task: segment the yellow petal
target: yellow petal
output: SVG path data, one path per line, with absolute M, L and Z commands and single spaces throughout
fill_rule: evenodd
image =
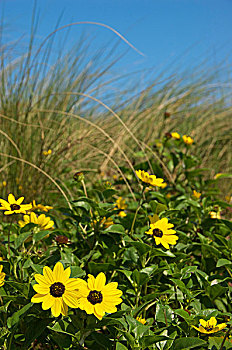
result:
M 38 224 L 38 220 L 36 214 L 33 212 L 31 212 L 30 217 L 31 222 L 35 224 Z
M 95 289 L 99 291 L 101 291 L 105 285 L 106 281 L 106 278 L 104 273 L 102 272 L 98 274 L 95 281 Z
M 33 288 L 37 293 L 41 294 L 45 294 L 49 293 L 50 290 L 49 289 L 48 285 L 42 284 L 35 284 L 34 286 L 33 284 Z
M 55 301 L 52 307 L 51 306 L 51 311 L 54 317 L 58 317 L 61 313 L 61 310 L 62 298 L 55 298 L 54 297 Z
M 65 291 L 65 292 L 62 297 L 63 297 L 64 302 L 69 306 L 72 308 L 77 308 L 78 306 L 78 293 L 74 291 Z
M 46 310 L 52 307 L 55 302 L 55 298 L 50 294 L 48 294 L 45 296 L 44 297 L 42 305 L 42 309 L 45 310 Z
M 35 303 L 39 303 L 44 301 L 43 300 L 46 295 L 40 294 L 36 294 L 31 298 L 31 302 Z
M 57 262 L 53 270 L 53 274 L 55 282 L 56 281 L 63 282 L 64 272 L 64 268 L 61 262 Z
M 199 321 L 201 325 L 205 328 L 207 325 L 207 321 L 203 320 L 205 319 L 200 319 Z
M 11 204 L 15 204 L 16 202 L 14 195 L 10 193 L 8 196 L 8 202 Z
M 34 277 L 37 282 L 41 284 L 44 284 L 49 287 L 51 285 L 49 284 L 48 284 L 46 279 L 43 275 L 39 274 L 35 274 Z
M 227 327 L 227 324 L 225 323 L 221 323 L 223 324 L 218 324 L 218 326 L 216 326 L 220 329 L 218 329 L 219 331 Z
M 217 321 L 215 317 L 211 317 L 209 321 L 208 322 L 209 327 L 211 327 L 215 328 L 217 324 Z
M 24 199 L 24 197 L 20 197 L 16 202 L 16 204 L 20 205 L 23 201 Z
M 48 284 L 50 284 L 50 285 L 54 283 L 55 281 L 54 279 L 52 270 L 47 266 L 46 265 L 43 269 L 43 274 Z
M 0 199 L 0 202 L 4 208 L 4 209 L 2 207 L 3 211 L 5 209 L 9 210 L 10 210 L 10 204 L 6 201 L 2 199 Z
M 65 289 L 68 290 L 77 290 L 79 285 L 80 285 L 80 283 L 77 279 L 73 278 L 70 278 L 65 284 Z
M 68 314 L 68 307 L 62 299 L 61 308 L 61 313 L 63 316 L 67 316 Z
M 169 244 L 162 239 L 161 242 L 161 244 L 165 247 L 163 248 L 169 249 Z
M 69 266 L 68 268 L 67 268 L 64 270 L 63 279 L 64 282 L 69 279 L 69 278 L 71 274 L 71 270 Z
M 88 284 L 88 288 L 91 290 L 95 290 L 95 279 L 93 275 L 89 274 L 88 273 L 88 278 L 87 282 Z
M 105 313 L 105 311 L 103 307 L 103 304 L 101 303 L 97 303 L 94 307 L 95 312 L 100 316 L 103 317 Z

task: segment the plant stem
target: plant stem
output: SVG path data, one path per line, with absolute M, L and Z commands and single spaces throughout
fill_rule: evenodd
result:
M 8 231 L 8 253 L 10 259 L 10 234 L 12 226 L 12 218 L 11 220 L 10 227 Z
M 223 346 L 227 337 L 229 334 L 232 327 L 231 325 L 228 330 L 225 334 L 224 338 L 222 342 L 219 350 L 222 350 L 223 348 Z
M 139 211 L 142 206 L 144 199 L 143 197 L 146 186 L 143 186 L 141 197 L 138 207 L 136 210 L 133 220 L 130 232 L 131 236 L 133 233 L 134 227 L 137 216 L 137 215 Z

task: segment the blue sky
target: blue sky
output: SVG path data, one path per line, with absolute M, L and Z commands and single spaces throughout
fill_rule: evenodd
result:
M 143 69 L 149 67 L 155 67 L 161 69 L 175 62 L 186 65 L 205 59 L 211 64 L 217 64 L 229 54 L 232 48 L 232 0 L 62 0 L 38 0 L 36 8 L 39 19 L 37 34 L 38 42 L 53 30 L 60 16 L 60 25 L 78 21 L 93 21 L 105 23 L 118 31 L 123 35 L 139 50 L 143 52 L 145 56 L 140 55 L 131 49 L 119 64 L 122 71 Z M 33 0 L 0 0 L 0 9 L 4 14 L 5 40 L 13 40 L 23 35 L 25 44 L 29 36 L 33 4 Z M 66 49 L 77 43 L 80 36 L 83 32 L 93 37 L 92 44 L 93 51 L 108 43 L 117 42 L 116 36 L 108 30 L 92 25 L 80 25 L 71 28 L 66 41 Z M 126 50 L 128 46 L 121 42 L 117 52 Z M 59 42 L 60 38 L 66 34 L 68 30 L 64 30 L 55 38 Z

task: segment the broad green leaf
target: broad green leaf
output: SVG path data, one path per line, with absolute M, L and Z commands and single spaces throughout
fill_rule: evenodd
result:
M 223 259 L 219 259 L 217 263 L 216 267 L 219 267 L 227 265 L 232 265 L 232 262 L 229 260 L 222 258 Z
M 197 347 L 202 346 L 206 347 L 207 346 L 207 342 L 199 338 L 189 337 L 186 338 L 176 339 L 174 342 L 173 346 L 173 350 L 183 350 L 192 349 Z

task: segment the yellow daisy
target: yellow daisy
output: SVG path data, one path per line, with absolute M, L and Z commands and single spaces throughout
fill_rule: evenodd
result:
M 179 141 L 180 137 L 179 133 L 175 132 L 172 132 L 171 134 L 172 138 L 177 139 L 178 139 Z
M 192 326 L 193 327 L 197 330 L 202 333 L 209 334 L 214 333 L 220 331 L 225 328 L 227 327 L 226 323 L 218 324 L 217 326 L 217 321 L 215 317 L 211 317 L 210 320 L 206 321 L 202 319 L 200 319 L 200 324 L 199 328 Z
M 39 226 L 37 227 L 42 230 L 48 230 L 53 228 L 54 224 L 54 222 L 49 218 L 51 217 L 46 217 L 45 214 L 42 214 L 38 216 L 33 212 L 31 212 L 30 215 L 25 215 L 23 216 L 23 220 L 19 220 L 18 223 L 21 226 L 19 227 L 23 227 L 26 225 L 30 223 L 33 223 Z
M 175 235 L 176 231 L 170 228 L 174 227 L 174 225 L 170 223 L 168 223 L 168 219 L 167 218 L 163 218 L 151 224 L 150 225 L 150 229 L 145 234 L 152 235 L 155 240 L 156 245 L 162 244 L 166 249 L 169 249 L 169 244 L 175 245 L 178 238 L 179 237 Z
M 163 182 L 160 187 L 163 189 L 167 187 L 168 184 L 165 182 Z
M 214 219 L 221 219 L 221 217 L 220 212 L 210 211 L 209 213 L 211 218 Z
M 32 203 L 32 207 L 31 211 L 37 210 L 41 210 L 42 211 L 47 212 L 52 209 L 54 208 L 51 206 L 39 204 L 36 204 L 36 202 L 34 199 Z
M 85 310 L 87 314 L 94 314 L 97 318 L 101 320 L 105 313 L 112 313 L 117 312 L 116 306 L 122 302 L 121 296 L 123 291 L 117 289 L 118 283 L 116 282 L 111 282 L 106 285 L 106 279 L 105 274 L 102 272 L 97 275 L 95 279 L 93 275 L 89 274 L 87 282 L 83 281 L 83 283 L 79 286 L 78 294 L 78 307 L 83 310 Z
M 0 265 L 0 286 L 1 288 L 4 284 L 5 280 L 5 274 L 3 271 L 2 273 L 3 265 Z
M 24 198 L 25 197 L 20 197 L 17 201 L 14 196 L 14 195 L 10 193 L 8 196 L 8 202 L 5 200 L 0 198 L 0 204 L 2 205 L 0 208 L 0 210 L 4 210 L 5 211 L 4 214 L 7 215 L 22 213 L 25 214 L 28 209 L 29 211 L 32 207 L 32 205 L 30 204 L 20 204 L 23 202 Z
M 43 269 L 43 274 L 35 274 L 35 280 L 39 283 L 32 286 L 37 293 L 32 297 L 31 302 L 36 303 L 42 302 L 42 309 L 47 311 L 50 307 L 52 313 L 54 317 L 58 317 L 61 314 L 65 316 L 68 314 L 68 306 L 72 308 L 78 308 L 78 289 L 80 285 L 83 281 L 78 278 L 69 278 L 71 273 L 70 267 L 66 268 L 65 271 L 61 262 L 57 262 L 53 270 L 53 272 L 47 265 Z
M 50 149 L 47 151 L 43 151 L 43 155 L 47 156 L 51 154 L 52 154 L 52 150 Z
M 201 197 L 201 193 L 196 191 L 197 190 L 193 190 L 193 196 L 198 199 Z
M 191 145 L 194 141 L 190 136 L 184 135 L 183 134 L 183 139 L 184 143 L 185 143 L 189 145 Z
M 136 170 L 136 174 L 139 178 L 140 179 L 144 182 L 152 186 L 156 186 L 161 187 L 164 180 L 161 178 L 156 178 L 156 176 L 155 175 L 151 175 L 143 170 Z
M 118 213 L 119 218 L 120 217 L 124 217 L 127 216 L 126 212 L 123 210 L 127 208 L 127 206 L 125 202 L 125 201 L 126 200 L 121 197 L 119 197 L 116 201 L 116 205 L 115 210 L 120 209 L 122 210 Z
M 138 321 L 144 325 L 146 323 L 146 319 L 142 319 L 144 318 L 138 316 L 136 319 Z

